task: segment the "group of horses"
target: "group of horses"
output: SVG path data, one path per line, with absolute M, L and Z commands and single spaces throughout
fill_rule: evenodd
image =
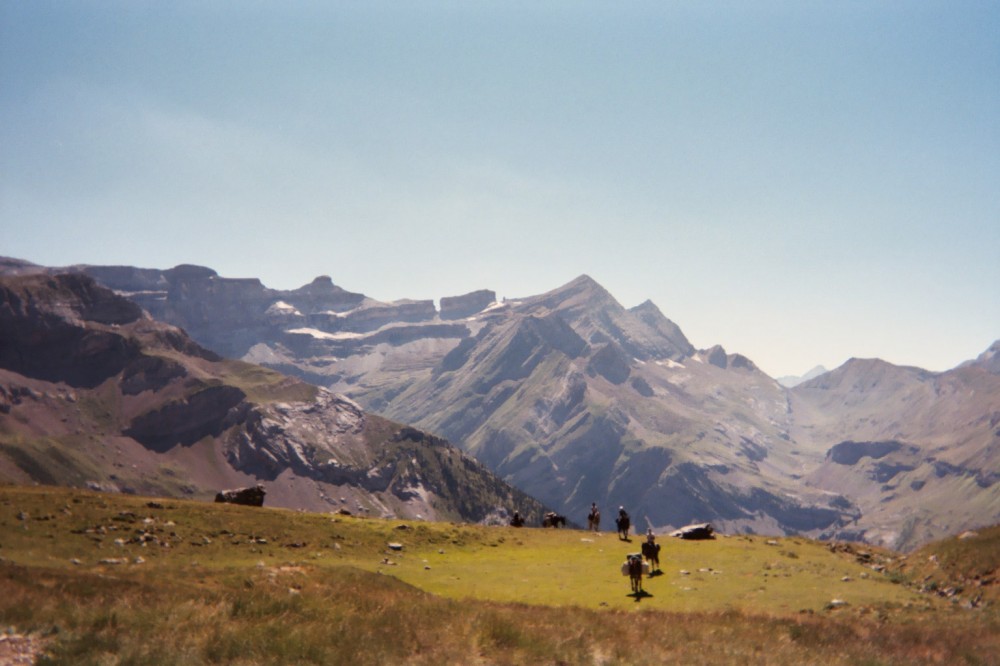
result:
M 642 595 L 642 579 L 643 573 L 652 574 L 659 571 L 659 557 L 660 545 L 651 540 L 647 540 L 641 544 L 641 555 L 637 553 L 629 554 L 623 567 L 623 572 L 629 575 L 633 594 Z M 616 520 L 616 525 L 620 539 L 627 541 L 631 523 L 630 518 L 625 511 L 621 511 Z M 565 516 L 554 512 L 546 512 L 542 520 L 542 527 L 564 527 L 567 523 Z M 599 531 L 600 511 L 593 505 L 588 516 L 588 529 L 592 531 Z M 524 525 L 524 520 L 516 511 L 511 521 L 511 526 L 520 527 Z

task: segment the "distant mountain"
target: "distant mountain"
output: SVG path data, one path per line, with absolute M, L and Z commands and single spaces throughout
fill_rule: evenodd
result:
M 862 516 L 845 535 L 906 549 L 962 529 L 996 523 L 1000 514 L 1000 375 L 996 366 L 996 343 L 977 360 L 939 374 L 917 368 L 896 366 L 877 359 L 852 359 L 836 370 L 791 389 L 790 403 L 797 419 L 790 435 L 804 448 L 827 452 L 823 463 L 804 477 L 807 486 L 848 495 L 860 508 Z
M 723 532 L 801 533 L 822 538 L 849 538 L 905 548 L 970 527 L 1000 522 L 996 454 L 1000 432 L 996 344 L 976 360 L 943 374 L 856 359 L 789 389 L 762 373 L 750 359 L 717 346 L 698 350 L 652 302 L 626 309 L 590 277 L 582 276 L 545 294 L 497 302 L 489 289 L 434 301 L 381 303 L 336 287 L 328 277 L 291 291 L 269 290 L 257 281 L 221 278 L 210 269 L 186 266 L 168 270 L 75 266 L 126 295 L 149 312 L 187 330 L 205 347 L 286 372 L 350 397 L 368 410 L 449 438 L 507 480 L 580 523 L 591 501 L 609 512 L 626 505 L 639 527 L 666 528 L 710 520 Z
M 784 376 L 777 378 L 778 383 L 787 388 L 791 388 L 828 372 L 826 368 L 820 365 L 821 366 L 816 366 L 801 376 Z
M 540 520 L 542 505 L 508 485 L 442 439 L 367 413 L 348 398 L 245 362 L 224 359 L 194 342 L 181 329 L 153 320 L 136 305 L 79 274 L 0 277 L 0 481 L 72 485 L 157 495 L 187 495 L 209 500 L 220 489 L 263 482 L 267 488 L 267 504 L 316 510 L 344 509 L 378 515 L 472 521 L 498 519 L 516 507 L 531 520 Z

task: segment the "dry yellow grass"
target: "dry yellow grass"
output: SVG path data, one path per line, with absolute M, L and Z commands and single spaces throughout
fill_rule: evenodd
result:
M 148 499 L 55 489 L 0 487 L 0 623 L 45 639 L 48 653 L 41 664 L 332 664 L 665 664 L 800 664 L 992 664 L 1000 650 L 1000 621 L 993 606 L 972 610 L 862 566 L 856 557 L 804 539 L 725 538 L 701 543 L 665 541 L 664 574 L 644 581 L 650 595 L 637 601 L 616 569 L 624 554 L 638 545 L 572 530 L 513 529 L 358 519 L 167 500 L 151 508 Z M 850 604 L 832 611 L 824 608 L 836 596 Z M 401 552 L 386 548 L 389 541 L 403 544 Z

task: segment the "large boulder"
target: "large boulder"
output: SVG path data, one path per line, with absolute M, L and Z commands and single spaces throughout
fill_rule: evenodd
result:
M 670 533 L 670 536 L 688 540 L 699 540 L 714 539 L 714 529 L 710 523 L 705 523 L 701 524 L 694 524 L 685 526 Z
M 265 496 L 266 492 L 263 486 L 259 484 L 253 487 L 250 487 L 221 491 L 216 495 L 215 502 L 220 503 L 229 503 L 250 506 L 263 506 Z

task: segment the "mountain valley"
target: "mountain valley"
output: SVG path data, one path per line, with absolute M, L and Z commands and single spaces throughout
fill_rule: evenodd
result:
M 181 266 L 169 270 L 84 266 L 55 270 L 8 259 L 2 266 L 4 273 L 82 272 L 134 302 L 155 318 L 183 329 L 208 350 L 289 374 L 348 398 L 365 410 L 440 436 L 462 448 L 508 482 L 581 524 L 592 501 L 598 503 L 609 519 L 619 505 L 627 507 L 637 528 L 661 530 L 707 520 L 729 533 L 801 534 L 819 538 L 861 540 L 905 550 L 960 530 L 1000 522 L 1000 382 L 995 345 L 980 357 L 942 374 L 860 358 L 789 388 L 768 376 L 744 356 L 716 347 L 697 349 L 651 301 L 628 309 L 585 275 L 542 295 L 500 300 L 488 289 L 433 301 L 380 302 L 343 289 L 324 276 L 294 291 L 271 290 L 254 279 L 224 279 L 207 267 Z

